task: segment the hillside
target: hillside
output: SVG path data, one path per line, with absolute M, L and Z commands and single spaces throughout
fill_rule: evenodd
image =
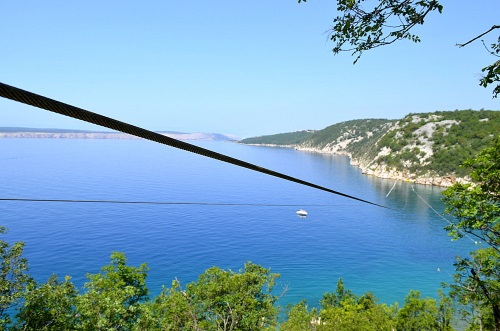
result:
M 294 146 L 299 144 L 305 141 L 310 138 L 316 132 L 312 130 L 305 130 L 301 131 L 287 133 L 283 133 L 265 136 L 256 137 L 243 139 L 240 142 L 244 144 L 269 145 L 284 146 Z
M 297 149 L 324 153 L 343 154 L 350 156 L 352 163 L 360 167 L 364 173 L 386 178 L 392 178 L 411 181 L 424 184 L 447 186 L 458 180 L 464 180 L 466 170 L 459 166 L 464 160 L 474 155 L 480 150 L 492 144 L 494 137 L 500 133 L 500 112 L 485 110 L 475 111 L 471 110 L 431 112 L 410 114 L 399 120 L 374 119 L 356 120 L 339 123 L 311 133 L 310 137 L 304 136 L 294 144 L 280 144 L 279 141 L 287 141 L 287 134 L 252 138 L 252 144 L 282 145 L 293 147 Z M 298 133 L 289 133 L 290 137 L 296 137 Z M 244 139 L 241 143 L 247 143 L 248 139 Z M 279 140 L 270 139 L 279 136 Z

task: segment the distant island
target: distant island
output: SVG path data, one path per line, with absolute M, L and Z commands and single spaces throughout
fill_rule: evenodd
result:
M 36 128 L 8 127 L 0 127 L 0 138 L 38 138 L 73 139 L 141 139 L 135 136 L 120 132 L 112 131 L 92 131 L 80 130 L 58 129 L 48 128 L 44 129 Z M 168 131 L 158 131 L 157 133 L 176 139 L 181 140 L 215 141 L 236 141 L 240 139 L 235 136 L 216 133 L 187 133 Z
M 357 166 L 366 174 L 384 178 L 389 178 L 436 186 L 449 186 L 456 182 L 467 182 L 466 169 L 460 167 L 464 160 L 476 155 L 480 150 L 493 144 L 494 137 L 500 135 L 500 111 L 482 110 L 457 110 L 453 111 L 441 111 L 430 113 L 411 113 L 399 120 L 377 119 L 365 119 L 348 121 L 332 125 L 320 130 L 309 130 L 243 139 L 239 142 L 245 144 L 289 147 L 304 151 L 348 155 L 352 164 Z

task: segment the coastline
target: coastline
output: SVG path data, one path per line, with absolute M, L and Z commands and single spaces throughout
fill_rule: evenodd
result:
M 365 164 L 361 161 L 355 158 L 353 158 L 351 154 L 346 152 L 338 152 L 298 146 L 293 146 L 294 149 L 301 151 L 313 152 L 322 154 L 343 155 L 348 156 L 350 160 L 350 164 L 359 168 L 364 175 L 371 175 L 379 178 L 386 179 L 400 180 L 403 181 L 423 185 L 427 185 L 443 187 L 449 187 L 456 183 L 461 183 L 463 184 L 471 182 L 468 178 L 457 177 L 453 175 L 441 176 L 419 176 L 408 171 L 403 171 L 392 168 L 391 170 L 383 169 L 381 165 L 371 163 Z
M 301 145 L 286 145 L 264 144 L 247 144 L 245 145 L 271 147 L 292 148 L 298 151 L 317 153 L 321 154 L 342 155 L 349 157 L 351 166 L 356 166 L 361 170 L 362 174 L 373 176 L 384 179 L 400 180 L 403 181 L 423 185 L 427 185 L 443 187 L 448 187 L 456 183 L 468 183 L 470 182 L 468 178 L 457 177 L 452 175 L 442 176 L 418 176 L 407 171 L 403 171 L 395 169 L 385 170 L 387 169 L 382 169 L 382 166 L 371 163 L 365 164 L 361 161 L 359 159 L 353 158 L 351 154 L 344 151 L 337 151 L 299 146 Z

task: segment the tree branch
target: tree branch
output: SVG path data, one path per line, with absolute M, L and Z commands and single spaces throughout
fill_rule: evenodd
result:
M 456 44 L 456 46 L 463 47 L 469 44 L 478 39 L 492 31 L 492 30 L 500 28 L 500 25 L 494 25 L 487 31 L 481 34 L 474 38 L 463 44 Z
M 470 269 L 471 273 L 474 278 L 482 290 L 485 296 L 492 307 L 492 310 L 495 324 L 496 328 L 500 327 L 500 308 L 494 300 L 492 299 L 488 290 L 473 268 Z
M 175 278 L 175 282 L 179 289 L 179 293 L 183 296 L 188 304 L 189 308 L 189 313 L 191 316 L 193 323 L 194 330 L 199 331 L 204 331 L 198 327 L 198 321 L 192 304 L 191 299 L 185 291 L 183 290 L 182 289 L 180 285 L 180 280 L 179 282 L 176 276 Z

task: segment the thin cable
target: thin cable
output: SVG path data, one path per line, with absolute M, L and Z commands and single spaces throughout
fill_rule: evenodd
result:
M 454 223 L 450 221 L 446 218 L 440 213 L 436 210 L 424 199 L 416 192 L 413 185 L 411 186 L 413 191 L 424 203 L 440 217 L 448 223 L 464 236 L 465 236 L 469 239 L 475 244 L 479 243 L 476 241 L 471 237 L 467 234 L 462 231 L 459 230 Z
M 178 140 L 123 122 L 95 113 L 79 108 L 27 91 L 2 83 L 0 83 L 0 96 L 9 99 L 70 117 L 126 133 L 173 147 L 214 159 L 283 179 L 341 196 L 358 201 L 387 209 L 391 208 L 334 190 L 318 185 L 250 163 Z
M 177 202 L 155 201 L 135 201 L 113 200 L 91 200 L 69 199 L 47 199 L 25 198 L 0 198 L 0 201 L 30 202 L 44 202 L 67 203 L 95 203 L 118 204 L 136 204 L 159 205 L 195 205 L 218 206 L 253 206 L 276 207 L 319 207 L 334 206 L 330 204 L 300 204 L 302 205 L 294 204 L 270 204 L 248 203 L 225 203 L 203 202 Z
M 396 185 L 397 181 L 395 181 L 393 186 L 390 190 L 386 196 L 386 199 L 388 197 Z

